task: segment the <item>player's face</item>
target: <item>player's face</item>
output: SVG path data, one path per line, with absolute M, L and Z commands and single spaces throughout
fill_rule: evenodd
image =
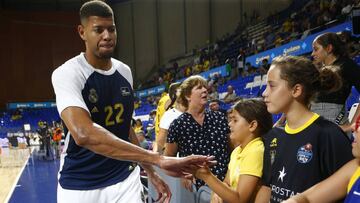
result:
M 188 99 L 190 104 L 194 106 L 198 105 L 199 106 L 205 106 L 207 103 L 207 95 L 208 97 L 207 87 L 202 85 L 196 85 L 196 86 L 192 88 L 190 97 Z
M 280 68 L 273 65 L 272 64 L 267 74 L 267 85 L 265 90 L 263 93 L 264 100 L 266 104 L 267 108 L 267 110 L 271 113 L 275 114 L 280 113 L 286 113 L 288 110 L 293 100 L 293 98 L 291 94 L 291 90 L 288 86 L 288 82 L 280 77 L 281 70 Z
M 235 110 L 234 110 L 230 113 L 229 117 L 230 117 L 229 121 L 229 125 L 231 134 L 230 135 L 230 139 L 236 143 L 240 143 L 246 139 L 250 134 L 251 133 L 249 129 L 250 127 L 250 125 L 245 118 L 244 118 Z
M 360 126 L 359 128 L 360 124 L 360 116 L 359 116 L 356 121 L 356 123 L 352 125 L 353 135 L 354 133 L 354 138 L 355 138 L 353 143 L 352 146 L 352 152 L 354 156 L 355 157 L 359 159 L 360 157 Z
M 85 41 L 87 52 L 89 52 L 96 57 L 102 59 L 106 59 L 112 57 L 116 44 L 117 33 L 116 32 L 116 28 L 112 17 L 108 17 L 90 16 L 84 24 L 85 25 L 81 25 L 83 29 L 83 34 L 79 33 L 84 41 Z
M 314 40 L 312 47 L 313 45 L 313 51 L 311 55 L 313 57 L 315 62 L 318 63 L 324 63 L 325 59 L 327 58 L 328 54 L 324 47 L 315 41 Z

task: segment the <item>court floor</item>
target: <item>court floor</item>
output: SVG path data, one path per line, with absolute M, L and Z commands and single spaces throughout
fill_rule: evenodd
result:
M 32 153 L 30 158 L 23 163 L 22 166 L 16 166 L 0 167 L 0 188 L 2 188 L 0 191 L 0 203 L 4 202 L 17 203 L 24 203 L 22 202 L 31 203 L 56 203 L 57 174 L 59 167 L 59 160 L 43 160 L 41 159 L 33 153 Z

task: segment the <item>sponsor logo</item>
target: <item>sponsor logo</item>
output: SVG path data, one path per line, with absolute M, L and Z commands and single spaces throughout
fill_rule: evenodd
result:
M 277 147 L 277 138 L 275 138 L 271 141 L 270 146 L 271 147 Z
M 92 108 L 94 109 L 91 110 L 91 113 L 98 113 L 99 112 L 96 106 Z
M 301 49 L 300 45 L 296 45 L 298 46 L 293 46 L 286 49 L 286 47 L 283 51 L 283 55 L 286 56 L 292 53 L 300 50 Z
M 301 163 L 305 164 L 310 162 L 313 156 L 312 147 L 313 146 L 309 143 L 305 144 L 307 145 L 302 146 L 298 149 L 297 156 L 297 160 L 300 164 Z
M 121 87 L 121 92 L 122 96 L 127 96 L 131 95 L 130 89 L 127 87 Z M 150 92 L 149 93 L 150 95 Z
M 286 188 L 279 187 L 275 185 L 270 185 L 271 187 L 272 192 L 271 199 L 274 201 L 278 202 L 282 202 L 284 200 L 288 199 L 288 198 L 297 194 L 297 192 L 291 190 Z M 275 196 L 282 196 L 281 198 Z
M 283 180 L 286 175 L 285 171 L 285 167 L 283 166 L 282 170 L 277 172 L 279 172 L 279 175 L 278 180 L 282 180 L 280 181 L 283 182 Z

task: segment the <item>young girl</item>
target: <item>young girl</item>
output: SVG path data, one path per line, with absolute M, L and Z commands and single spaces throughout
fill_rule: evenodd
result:
M 360 189 L 360 167 L 359 163 L 360 159 L 360 116 L 356 119 L 356 123 L 352 125 L 352 129 L 355 135 L 355 140 L 353 144 L 352 152 L 356 159 L 349 162 L 333 175 L 325 180 L 319 183 L 302 193 L 291 198 L 283 203 L 289 203 L 328 202 L 334 202 L 340 200 L 346 196 L 345 203 L 353 203 L 360 202 L 360 197 L 359 193 Z
M 289 56 L 277 57 L 272 63 L 267 76 L 267 86 L 263 94 L 264 99 L 266 103 L 268 112 L 276 114 L 283 113 L 286 115 L 286 122 L 285 129 L 273 128 L 264 138 L 264 146 L 265 146 L 262 185 L 257 196 L 256 202 L 280 202 L 309 188 L 319 182 L 327 178 L 347 162 L 352 159 L 350 142 L 343 131 L 335 124 L 310 111 L 308 107 L 310 102 L 316 93 L 320 90 L 334 91 L 340 87 L 339 76 L 327 68 L 320 71 L 313 65 L 311 61 L 303 57 Z
M 262 175 L 263 157 L 264 146 L 262 141 L 261 136 L 267 133 L 272 127 L 272 116 L 266 109 L 266 104 L 261 100 L 252 99 L 248 100 L 241 100 L 235 104 L 230 115 L 229 125 L 231 132 L 230 137 L 232 141 L 239 144 L 232 152 L 227 174 L 225 180 L 222 182 L 212 174 L 209 168 L 200 168 L 194 173 L 196 177 L 204 180 L 207 184 L 216 194 L 213 194 L 212 198 L 212 202 L 247 202 L 252 202 L 254 199 L 254 194 L 258 187 Z

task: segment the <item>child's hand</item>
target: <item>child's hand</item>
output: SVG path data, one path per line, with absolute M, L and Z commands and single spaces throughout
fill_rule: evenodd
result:
M 208 166 L 206 166 L 198 168 L 194 174 L 195 176 L 196 177 L 200 179 L 204 179 L 206 177 L 211 174 L 211 172 Z

